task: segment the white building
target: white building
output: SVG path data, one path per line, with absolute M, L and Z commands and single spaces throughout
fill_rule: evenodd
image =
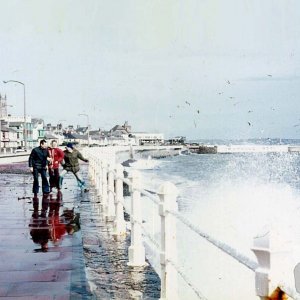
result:
M 163 143 L 164 143 L 164 135 L 161 133 L 144 133 L 146 132 L 138 133 L 134 133 L 134 132 L 129 135 L 129 138 L 133 138 L 135 140 L 135 144 L 138 145 L 159 145 Z

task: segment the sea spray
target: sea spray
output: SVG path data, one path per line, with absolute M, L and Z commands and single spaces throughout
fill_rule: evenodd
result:
M 299 239 L 296 232 L 300 232 L 299 220 L 300 216 L 299 155 L 287 153 L 248 153 L 246 154 L 189 155 L 162 159 L 158 170 L 142 170 L 142 180 L 147 189 L 157 191 L 160 184 L 164 181 L 171 181 L 176 185 L 180 193 L 178 199 L 179 211 L 195 225 L 215 238 L 230 245 L 255 261 L 255 256 L 250 249 L 253 245 L 253 238 L 264 228 L 276 228 L 284 243 Z M 209 244 L 178 221 L 178 254 L 179 264 L 193 282 L 208 299 L 255 299 L 254 280 L 254 273 L 235 261 L 230 257 Z M 157 215 L 157 207 L 144 197 L 143 204 L 146 210 L 144 226 L 152 233 L 155 240 L 159 242 L 159 219 Z M 187 285 L 183 285 L 181 290 L 182 298 L 194 299 Z M 153 264 L 159 269 L 158 255 L 152 254 L 151 259 Z M 237 290 L 233 287 L 237 285 L 241 287 Z

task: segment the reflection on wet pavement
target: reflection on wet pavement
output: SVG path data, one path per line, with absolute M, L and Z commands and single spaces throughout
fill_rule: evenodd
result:
M 5 173 L 3 165 L 0 173 L 0 241 L 0 297 L 31 299 L 92 299 L 86 279 L 82 245 L 82 240 L 79 222 L 79 215 L 74 209 L 77 197 L 70 181 L 70 188 L 64 192 L 45 196 L 39 195 L 33 199 L 31 191 L 32 187 L 32 176 L 27 171 L 26 165 L 19 164 L 14 174 L 12 165 L 8 166 L 9 173 Z M 67 198 L 66 205 L 62 203 L 62 197 Z
M 87 193 L 80 193 L 73 177 L 66 176 L 62 192 L 56 192 L 43 196 L 32 197 L 32 176 L 19 164 L 15 175 L 12 167 L 8 167 L 9 171 L 6 175 L 4 168 L 0 168 L 0 189 L 1 193 L 0 208 L 0 297 L 9 297 L 13 299 L 21 296 L 30 299 L 148 299 L 160 299 L 160 279 L 150 266 L 143 268 L 131 268 L 127 266 L 130 234 L 115 239 L 112 233 L 112 223 L 106 223 L 102 215 L 99 200 L 92 189 Z M 86 178 L 87 167 L 83 166 L 83 174 Z
M 62 199 L 62 192 L 58 191 L 56 195 L 51 193 L 50 195 L 42 195 L 42 202 L 40 211 L 39 209 L 39 197 L 33 197 L 32 199 L 33 209 L 32 218 L 29 224 L 30 230 L 30 234 L 34 243 L 40 245 L 40 249 L 35 249 L 36 252 L 40 251 L 45 252 L 48 250 L 48 246 L 49 240 L 52 244 L 52 246 L 59 246 L 65 234 L 72 234 L 80 229 L 80 214 L 74 212 L 74 207 L 71 209 L 63 208 Z

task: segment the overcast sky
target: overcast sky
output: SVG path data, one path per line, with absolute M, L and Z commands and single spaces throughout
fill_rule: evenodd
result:
M 58 0 L 1 0 L 0 32 L 1 76 L 0 93 L 7 94 L 8 100 L 15 107 L 9 108 L 9 113 L 23 115 L 23 86 L 16 84 L 3 84 L 2 80 L 18 80 L 26 83 L 27 113 L 55 124 L 61 119 L 66 124 L 87 124 L 87 118 L 77 114 L 87 113 L 93 128 L 109 129 L 114 125 L 129 121 L 135 131 L 152 131 L 165 133 L 166 137 L 185 135 L 188 139 L 207 138 L 242 138 L 267 137 L 300 138 L 300 74 L 300 1 L 296 0 L 140 0 Z

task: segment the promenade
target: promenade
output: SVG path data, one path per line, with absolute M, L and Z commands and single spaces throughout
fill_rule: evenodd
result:
M 26 163 L 18 163 L 9 165 L 0 165 L 0 189 L 1 193 L 0 208 L 0 299 L 7 299 L 113 299 L 158 299 L 160 294 L 160 282 L 157 275 L 150 266 L 143 268 L 128 268 L 127 263 L 127 249 L 130 238 L 129 233 L 115 241 L 111 233 L 111 224 L 104 221 L 99 208 L 99 201 L 92 188 L 89 193 L 82 194 L 77 188 L 75 178 L 71 176 L 66 176 L 61 194 L 56 192 L 46 197 L 31 198 L 32 176 L 27 172 Z M 87 175 L 87 166 L 83 164 L 82 168 L 85 178 Z

